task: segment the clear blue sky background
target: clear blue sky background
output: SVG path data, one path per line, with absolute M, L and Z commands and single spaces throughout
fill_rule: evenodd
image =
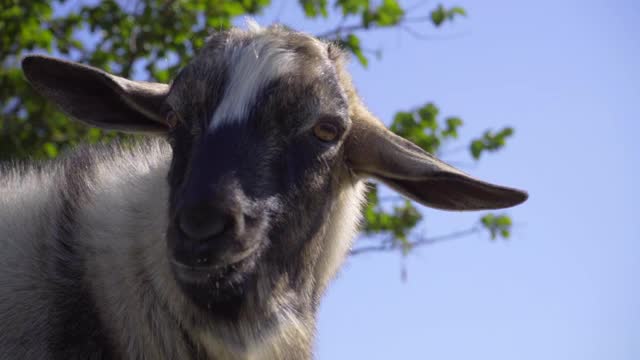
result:
M 370 108 L 388 123 L 395 111 L 435 101 L 446 115 L 460 115 L 465 121 L 462 139 L 471 139 L 485 129 L 513 125 L 517 133 L 504 151 L 485 157 L 475 166 L 465 153 L 450 154 L 446 159 L 470 164 L 464 169 L 484 179 L 527 189 L 531 193 L 528 203 L 509 211 L 518 224 L 510 241 L 490 242 L 486 236 L 474 236 L 421 249 L 404 260 L 410 276 L 405 284 L 400 279 L 401 256 L 394 254 L 353 257 L 329 291 L 320 311 L 317 359 L 640 359 L 640 171 L 640 3 L 636 0 L 459 1 L 454 4 L 466 7 L 470 16 L 436 31 L 426 26 L 418 30 L 431 34 L 433 40 L 419 40 L 401 31 L 375 31 L 362 36 L 366 48 L 382 48 L 385 56 L 364 69 L 355 63 L 352 67 L 356 83 Z M 314 34 L 329 27 L 325 24 L 304 20 L 295 2 L 275 6 L 257 20 L 264 24 L 276 19 Z M 425 211 L 430 235 L 467 227 L 481 215 Z M 425 13 L 437 4 L 429 0 L 420 9 Z
M 321 308 L 316 351 L 318 360 L 357 359 L 546 359 L 640 359 L 640 191 L 636 188 L 640 182 L 640 4 L 637 0 L 448 1 L 444 4 L 465 6 L 470 16 L 436 30 L 426 25 L 415 29 L 431 35 L 432 40 L 419 40 L 402 31 L 381 30 L 363 34 L 364 46 L 385 52 L 381 61 L 372 60 L 368 69 L 352 64 L 355 83 L 371 109 L 388 123 L 395 112 L 435 101 L 445 115 L 460 115 L 465 121 L 461 136 L 466 142 L 486 129 L 512 125 L 517 132 L 504 151 L 484 157 L 476 166 L 464 152 L 445 154 L 445 160 L 466 163 L 465 170 L 480 178 L 529 190 L 529 202 L 507 212 L 517 221 L 511 241 L 490 242 L 483 234 L 419 249 L 403 260 L 399 254 L 375 254 L 352 258 L 328 292 Z M 318 34 L 332 25 L 304 19 L 296 1 L 277 0 L 258 21 L 265 25 L 276 19 L 303 31 Z M 443 234 L 470 226 L 481 214 L 447 213 L 424 209 L 429 235 Z M 415 11 L 426 13 L 438 3 L 426 1 Z M 399 272 L 403 263 L 408 268 L 408 280 L 402 283 Z M 414 0 L 403 4 L 412 5 L 421 1 Z

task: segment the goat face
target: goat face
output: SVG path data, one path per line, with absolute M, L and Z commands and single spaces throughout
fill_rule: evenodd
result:
M 350 126 L 347 95 L 340 85 L 337 72 L 328 47 L 313 38 L 280 30 L 246 32 L 232 31 L 213 36 L 198 57 L 177 76 L 167 97 L 168 115 L 175 124 L 169 135 L 175 154 L 169 176 L 171 196 L 168 243 L 174 271 L 179 282 L 198 303 L 220 308 L 221 302 L 241 303 L 239 296 L 257 286 L 268 287 L 271 279 L 277 279 L 283 274 L 297 273 L 295 261 L 305 249 L 305 241 L 313 238 L 325 222 L 343 174 L 347 174 L 343 154 L 343 139 Z
M 166 135 L 174 151 L 168 178 L 170 191 L 169 220 L 167 227 L 167 256 L 175 278 L 185 294 L 196 304 L 217 316 L 236 317 L 246 309 L 261 315 L 252 319 L 264 324 L 275 307 L 286 307 L 299 313 L 316 306 L 318 297 L 348 252 L 349 243 L 357 218 L 363 177 L 374 177 L 410 198 L 430 207 L 449 210 L 471 210 L 509 207 L 524 201 L 527 196 L 524 192 L 479 181 L 440 161 L 411 143 L 391 133 L 367 111 L 357 96 L 345 71 L 341 51 L 312 37 L 278 27 L 265 29 L 235 30 L 214 34 L 196 58 L 180 72 L 171 86 L 127 80 L 87 66 L 39 56 L 26 57 L 23 63 L 25 74 L 34 87 L 74 118 L 102 128 Z

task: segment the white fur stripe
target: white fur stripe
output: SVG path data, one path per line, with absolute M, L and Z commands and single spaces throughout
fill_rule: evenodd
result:
M 275 39 L 264 36 L 259 36 L 248 45 L 240 47 L 234 47 L 227 49 L 227 56 L 230 72 L 229 81 L 226 86 L 223 98 L 215 112 L 209 126 L 209 131 L 213 131 L 223 125 L 238 122 L 246 121 L 250 108 L 255 102 L 257 96 L 267 83 L 283 75 L 292 70 L 294 55 L 291 51 L 281 48 Z

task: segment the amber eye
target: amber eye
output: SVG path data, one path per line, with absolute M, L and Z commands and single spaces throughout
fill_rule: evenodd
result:
M 169 111 L 166 116 L 166 124 L 171 128 L 175 128 L 179 121 L 179 118 L 176 112 L 174 111 Z
M 334 124 L 329 122 L 324 121 L 318 123 L 313 127 L 313 131 L 315 136 L 322 141 L 326 142 L 330 142 L 336 140 L 339 134 L 339 130 L 338 126 Z

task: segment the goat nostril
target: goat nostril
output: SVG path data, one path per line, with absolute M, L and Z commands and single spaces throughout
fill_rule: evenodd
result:
M 207 216 L 203 216 L 200 214 L 193 216 L 183 214 L 179 216 L 178 225 L 181 231 L 187 236 L 195 240 L 202 240 L 222 234 L 227 229 L 229 225 L 226 217 L 218 215 Z

